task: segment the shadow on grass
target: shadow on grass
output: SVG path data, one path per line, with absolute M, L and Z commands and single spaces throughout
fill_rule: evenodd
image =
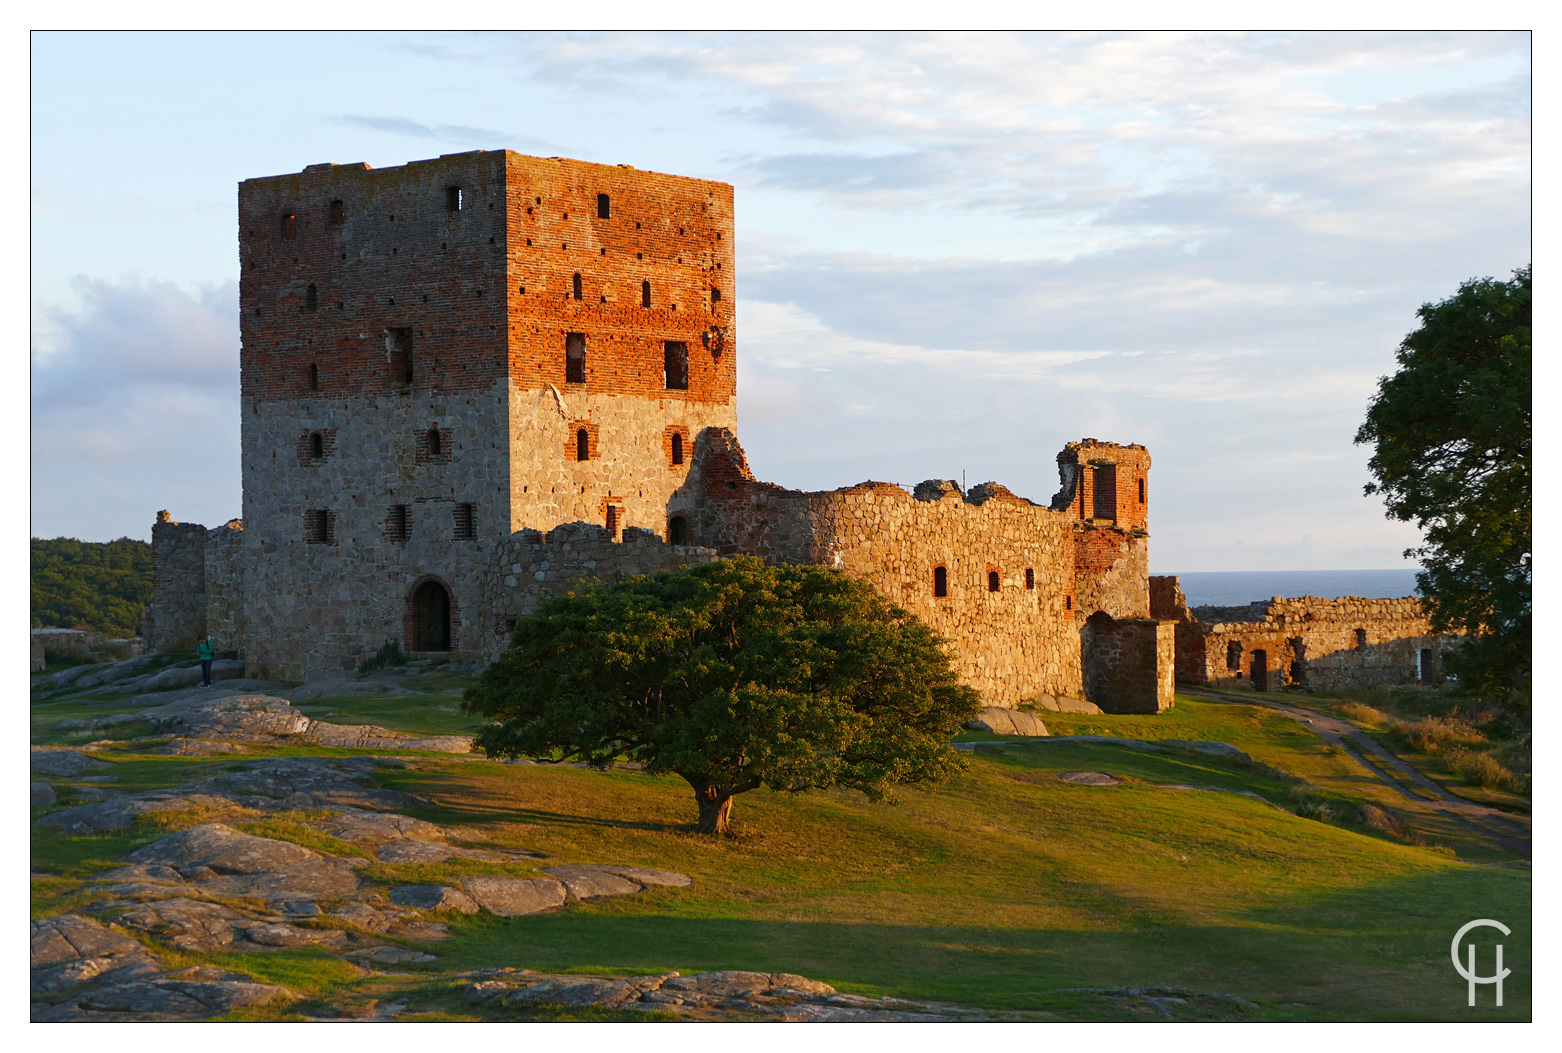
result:
M 1121 1014 L 1098 997 L 1052 993 L 1065 988 L 1148 985 L 1230 992 L 1262 1005 L 1248 1019 L 1391 1020 L 1528 1020 L 1531 1016 L 1528 876 L 1469 868 L 1451 868 L 1372 886 L 1318 893 L 1277 908 L 1251 911 L 1224 925 L 1142 925 L 1133 930 L 1006 929 L 998 916 L 991 927 L 863 924 L 598 912 L 588 907 L 506 921 L 485 916 L 456 920 L 452 940 L 432 948 L 446 970 L 506 965 L 542 971 L 593 973 L 694 972 L 729 969 L 797 972 L 853 993 L 945 1001 L 997 1009 L 1052 1010 L 1073 1019 L 1117 1019 Z M 1449 939 L 1471 917 L 1497 917 L 1515 930 L 1504 942 L 1509 976 L 1500 1010 L 1485 996 L 1473 1010 L 1466 1005 L 1466 987 L 1449 962 Z M 1490 966 L 1490 943 L 1479 949 Z

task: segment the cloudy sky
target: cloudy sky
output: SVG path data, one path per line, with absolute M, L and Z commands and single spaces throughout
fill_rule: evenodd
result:
M 235 183 L 331 160 L 384 166 L 476 148 L 508 148 L 721 180 L 736 186 L 741 437 L 759 476 L 792 487 L 823 490 L 864 480 L 995 479 L 1035 501 L 1051 498 L 1058 447 L 1083 436 L 1150 446 L 1152 562 L 1156 572 L 1394 567 L 1417 535 L 1362 495 L 1367 451 L 1350 440 L 1418 305 L 1447 296 L 1471 276 L 1505 277 L 1530 260 L 1530 40 L 1527 34 L 564 35 L 336 34 L 32 35 L 32 529 L 34 536 L 147 537 L 155 511 L 214 525 L 239 514 Z

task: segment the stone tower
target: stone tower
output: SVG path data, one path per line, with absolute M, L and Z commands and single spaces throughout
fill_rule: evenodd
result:
M 245 180 L 239 188 L 244 586 L 250 674 L 298 679 L 350 667 L 392 639 L 406 649 L 462 651 L 462 610 L 474 604 L 494 546 L 517 530 L 585 520 L 619 535 L 627 525 L 666 533 L 668 499 L 683 484 L 695 437 L 706 427 L 736 427 L 732 188 L 725 184 L 563 159 L 481 150 L 376 171 L 365 165 L 313 165 L 296 174 Z

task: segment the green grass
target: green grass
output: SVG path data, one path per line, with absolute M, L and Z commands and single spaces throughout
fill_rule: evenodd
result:
M 370 724 L 398 731 L 426 735 L 475 734 L 478 718 L 462 711 L 460 698 L 435 694 L 401 696 L 357 696 L 319 699 L 301 703 L 302 708 L 314 719 L 340 724 Z
M 1054 733 L 1228 741 L 1251 755 L 1256 764 L 1182 751 L 1146 751 L 1106 744 L 1011 740 L 1000 754 L 970 754 L 969 771 L 938 787 L 904 790 L 898 804 L 873 805 L 847 790 L 793 796 L 759 789 L 736 798 L 733 838 L 697 834 L 692 792 L 677 778 L 420 756 L 418 770 L 380 769 L 375 780 L 437 802 L 408 814 L 462 829 L 471 844 L 543 852 L 536 865 L 615 862 L 687 872 L 696 884 L 583 903 L 520 919 L 444 914 L 451 938 L 423 946 L 440 960 L 397 977 L 368 975 L 318 950 L 208 956 L 203 960 L 285 984 L 305 997 L 301 1003 L 234 1015 L 252 1021 L 332 1014 L 336 1001 L 410 1000 L 424 1019 L 507 1019 L 503 1012 L 463 1003 L 457 972 L 499 966 L 591 974 L 742 969 L 797 972 L 854 993 L 938 1000 L 1073 1020 L 1136 1019 L 1130 1007 L 1053 989 L 1145 984 L 1231 992 L 1261 1004 L 1248 1018 L 1271 1020 L 1529 1020 L 1530 875 L 1505 851 L 1466 832 L 1437 852 L 1350 824 L 1318 822 L 1289 813 L 1301 792 L 1350 810 L 1368 802 L 1405 810 L 1420 829 L 1431 820 L 1296 722 L 1259 707 L 1182 700 L 1160 717 L 1045 715 Z M 81 879 L 155 835 L 145 831 L 73 839 L 34 825 L 33 868 L 59 875 L 34 882 L 34 911 L 81 909 Z M 1465 986 L 1446 960 L 1451 933 L 1476 916 L 1507 923 L 1505 1008 L 1465 1006 Z M 154 757 L 123 748 L 104 752 L 125 787 L 148 788 L 195 780 L 234 761 Z M 530 865 L 456 861 L 443 864 L 369 864 L 359 872 L 370 883 L 449 882 L 479 872 L 530 873 Z M 307 816 L 276 815 L 254 830 L 329 849 L 338 845 L 300 824 Z M 1059 771 L 1109 771 L 1121 785 L 1096 788 L 1061 783 Z M 337 700 L 355 707 L 414 702 L 403 698 Z M 600 1019 L 541 1009 L 527 1019 Z M 269 753 L 349 754 L 310 748 Z

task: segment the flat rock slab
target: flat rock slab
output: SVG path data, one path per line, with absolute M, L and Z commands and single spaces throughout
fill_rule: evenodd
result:
M 181 663 L 153 674 L 136 683 L 135 689 L 142 691 L 190 687 L 202 684 L 203 676 L 199 663 L 188 665 Z M 211 665 L 211 681 L 228 680 L 242 678 L 245 670 L 245 662 L 236 660 L 215 660 Z
M 183 872 L 188 868 L 208 867 L 220 874 L 246 875 L 273 871 L 290 864 L 324 860 L 319 852 L 288 842 L 246 834 L 220 823 L 209 823 L 162 838 L 128 854 L 125 859 L 131 862 L 161 864 Z
M 123 829 L 130 827 L 140 814 L 184 811 L 199 807 L 226 807 L 232 804 L 228 799 L 201 794 L 181 795 L 165 792 L 153 792 L 145 794 L 121 797 L 65 809 L 42 817 L 40 823 L 73 835 Z
M 505 862 L 511 858 L 496 852 L 463 848 L 446 843 L 408 838 L 392 841 L 381 845 L 376 851 L 376 860 L 386 863 L 407 863 L 440 862 L 454 858 L 460 858 L 494 862 Z M 640 891 L 637 885 L 634 890 Z
M 587 899 L 605 896 L 640 893 L 644 886 L 607 871 L 591 866 L 561 866 L 543 868 L 543 872 L 563 882 L 568 891 L 578 899 Z
M 201 890 L 217 894 L 252 895 L 268 899 L 295 899 L 301 896 L 325 896 L 342 895 L 356 890 L 359 882 L 355 869 L 348 861 L 336 858 L 322 858 L 295 862 L 260 872 L 221 876 L 201 882 Z
M 1252 757 L 1229 743 L 1205 740 L 1161 740 L 1158 745 L 1180 748 L 1211 755 L 1232 758 L 1252 762 Z
M 473 737 L 467 736 L 415 736 L 371 725 L 339 725 L 323 722 L 312 722 L 303 737 L 318 745 L 340 748 L 377 749 L 398 749 L 465 754 L 472 752 Z
M 88 770 L 109 767 L 106 762 L 88 756 L 76 750 L 66 749 L 52 749 L 48 747 L 32 746 L 30 750 L 30 770 L 44 774 L 65 777 L 74 776 Z
M 564 883 L 551 878 L 530 879 L 492 876 L 465 878 L 461 883 L 464 890 L 479 906 L 498 916 L 509 917 L 531 914 L 561 906 L 566 900 Z
M 237 770 L 214 776 L 197 785 L 199 791 L 230 797 L 255 806 L 296 808 L 341 807 L 375 810 L 392 810 L 424 803 L 408 794 L 365 786 L 371 772 L 382 767 L 407 767 L 408 762 L 393 758 L 373 757 L 333 758 L 296 757 L 263 759 L 241 763 Z
M 29 786 L 29 794 L 30 808 L 46 807 L 55 803 L 58 798 L 52 786 L 46 782 L 32 782 Z
M 307 730 L 311 722 L 308 716 L 297 711 L 287 700 L 259 694 L 240 694 L 198 703 L 157 719 L 162 729 L 185 737 L 247 741 L 265 741 L 299 734 Z
M 328 819 L 310 824 L 330 835 L 357 844 L 377 844 L 409 838 L 431 841 L 443 841 L 450 831 L 433 823 L 403 815 L 379 813 L 345 812 Z
M 141 982 L 106 985 L 56 1006 L 33 1005 L 32 1020 L 36 1022 L 166 1020 L 192 1020 L 221 1015 L 240 1008 L 267 1005 L 280 999 L 296 997 L 290 990 L 276 985 L 231 980 L 210 982 L 157 978 Z
M 65 915 L 30 921 L 30 989 L 34 994 L 64 990 L 103 977 L 126 979 L 156 973 L 159 968 L 158 960 L 138 941 L 108 929 L 95 920 L 73 915 Z
M 1102 787 L 1119 785 L 1121 780 L 1107 773 L 1093 771 L 1059 772 L 1057 776 L 1059 781 L 1074 785 Z
M 422 910 L 454 910 L 464 914 L 477 913 L 480 909 L 476 901 L 464 891 L 455 887 L 436 885 L 409 885 L 395 887 L 389 891 L 389 898 L 392 903 Z
M 891 998 L 873 999 L 838 994 L 828 985 L 795 974 L 728 971 L 680 976 L 677 972 L 651 976 L 618 978 L 545 975 L 498 970 L 482 972 L 465 990 L 467 1001 L 479 1004 L 591 1006 L 657 1012 L 708 1019 L 766 1019 L 829 1022 L 927 1022 L 943 1020 L 969 1020 L 982 1015 L 977 1011 Z

